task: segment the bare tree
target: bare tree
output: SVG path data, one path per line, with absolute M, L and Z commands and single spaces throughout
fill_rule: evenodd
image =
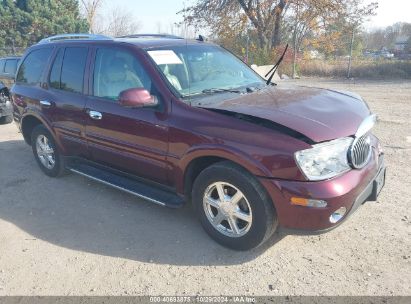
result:
M 91 33 L 95 33 L 97 32 L 96 27 L 96 18 L 98 14 L 98 12 L 101 8 L 103 6 L 104 0 L 81 0 L 82 9 L 85 16 L 87 20 L 89 27 L 89 32 Z
M 141 24 L 136 19 L 131 12 L 126 10 L 127 9 L 117 7 L 111 11 L 109 15 L 105 18 L 106 26 L 100 31 L 105 34 L 116 37 L 135 33 L 141 28 Z
M 285 11 L 288 0 L 270 1 L 252 1 L 238 0 L 238 2 L 245 13 L 257 31 L 261 47 L 268 46 L 269 48 L 277 46 L 280 42 L 280 28 L 284 10 Z
M 365 21 L 367 17 L 375 15 L 375 11 L 378 6 L 378 2 L 367 3 L 369 4 L 364 5 L 361 0 L 346 0 L 347 8 L 344 15 L 344 18 L 346 21 L 349 29 L 351 29 L 351 37 L 349 61 L 347 71 L 347 78 L 350 78 L 351 74 L 352 56 L 354 41 L 355 32 L 361 24 Z
M 184 21 L 199 28 L 207 26 L 213 29 L 214 33 L 218 36 L 230 35 L 234 36 L 245 31 L 250 23 L 255 30 L 257 34 L 260 49 L 270 49 L 279 45 L 281 32 L 282 19 L 289 3 L 292 0 L 196 0 L 194 4 L 184 9 L 179 13 L 183 15 Z

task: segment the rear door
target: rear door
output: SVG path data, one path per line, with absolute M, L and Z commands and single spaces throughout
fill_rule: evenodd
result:
M 57 137 L 64 147 L 66 155 L 88 157 L 87 144 L 84 136 L 86 115 L 84 110 L 87 96 L 84 93 L 87 88 L 85 74 L 89 53 L 89 48 L 85 46 L 71 46 L 61 47 L 57 49 L 48 77 L 48 91 L 49 95 L 45 102 L 49 104 L 45 107 L 51 108 L 51 114 L 52 124 Z
M 161 183 L 166 183 L 167 171 L 166 157 L 168 146 L 168 133 L 167 114 L 163 106 L 164 99 L 157 90 L 149 75 L 135 54 L 126 49 L 114 47 L 100 47 L 95 49 L 93 63 L 91 67 L 90 88 L 90 95 L 87 101 L 86 109 L 89 114 L 86 121 L 86 135 L 92 159 L 98 162 L 103 163 L 127 172 Z M 158 98 L 159 106 L 155 108 L 127 108 L 120 105 L 118 99 L 121 91 L 136 87 L 145 88 Z
M 48 99 L 48 92 L 43 88 L 44 82 L 44 75 L 50 60 L 53 49 L 51 46 L 43 47 L 34 49 L 27 54 L 19 68 L 16 78 L 16 85 L 13 86 L 11 90 L 14 110 L 14 117 L 19 120 L 24 112 L 29 111 L 36 111 L 36 112 L 44 110 L 45 115 L 50 110 L 46 108 L 42 108 L 40 101 Z

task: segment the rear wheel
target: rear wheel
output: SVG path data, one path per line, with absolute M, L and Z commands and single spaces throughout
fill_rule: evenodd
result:
M 215 240 L 224 246 L 238 250 L 247 250 L 258 246 L 268 239 L 274 232 L 277 225 L 275 211 L 271 201 L 262 187 L 256 179 L 244 169 L 229 162 L 222 162 L 205 169 L 197 178 L 193 187 L 193 200 L 197 214 L 206 232 Z
M 31 137 L 31 142 L 33 153 L 38 164 L 43 172 L 47 175 L 53 177 L 61 176 L 64 172 L 64 161 L 57 148 L 53 137 L 49 131 L 43 125 L 39 125 L 34 128 Z

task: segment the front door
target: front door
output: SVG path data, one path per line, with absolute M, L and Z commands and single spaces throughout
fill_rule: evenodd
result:
M 86 107 L 87 116 L 85 132 L 91 157 L 94 161 L 161 183 L 166 183 L 167 173 L 166 157 L 168 146 L 168 136 L 167 115 L 163 109 L 163 99 L 157 92 L 155 86 L 137 58 L 131 52 L 118 48 L 103 47 L 96 49 L 92 66 L 90 95 L 87 100 Z M 129 108 L 121 106 L 118 100 L 120 92 L 130 88 L 145 88 L 158 98 L 160 104 L 155 108 Z

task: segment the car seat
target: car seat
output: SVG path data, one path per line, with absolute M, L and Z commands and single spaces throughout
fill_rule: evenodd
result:
M 132 88 L 142 88 L 143 86 L 142 82 L 134 72 L 129 69 L 127 64 L 125 60 L 121 58 L 113 58 L 106 69 L 104 69 L 104 76 L 103 78 L 104 86 L 99 90 L 103 92 L 103 96 L 117 99 L 120 93 L 125 90 Z

